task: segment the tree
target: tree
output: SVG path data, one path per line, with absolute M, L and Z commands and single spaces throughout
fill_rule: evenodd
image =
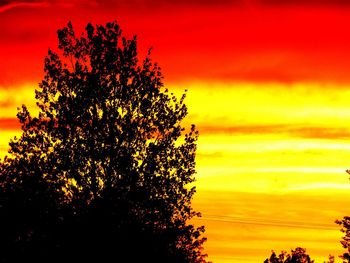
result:
M 345 216 L 342 220 L 336 220 L 335 223 L 341 226 L 341 232 L 345 233 L 340 242 L 341 243 L 343 248 L 346 249 L 346 252 L 342 253 L 344 254 L 339 257 L 342 258 L 344 263 L 349 263 L 350 261 L 350 218 L 349 216 Z
M 288 254 L 286 251 L 282 251 L 280 255 L 277 256 L 275 252 L 273 250 L 270 257 L 263 262 L 266 263 L 313 263 L 314 261 L 310 259 L 309 255 L 307 254 L 306 253 L 306 249 L 298 247 L 294 250 L 291 250 L 291 254 Z
M 335 257 L 333 255 L 329 255 L 328 260 L 328 261 L 324 263 L 335 263 Z
M 204 227 L 195 228 L 188 220 L 201 215 L 193 210 L 191 203 L 194 192 L 196 143 L 198 132 L 193 125 L 186 131 L 181 122 L 188 113 L 184 103 L 185 95 L 178 99 L 164 87 L 159 66 L 151 61 L 149 53 L 141 64 L 138 59 L 136 37 L 128 40 L 122 37 L 120 28 L 115 21 L 104 26 L 88 24 L 83 34 L 77 37 L 71 24 L 58 31 L 59 53 L 49 50 L 44 65 L 45 76 L 35 93 L 40 114 L 33 117 L 24 105 L 17 115 L 23 132 L 20 138 L 14 138 L 10 143 L 10 155 L 0 163 L 0 189 L 1 247 L 7 248 L 0 256 L 2 262 L 19 262 L 33 259 L 37 262 L 78 262 L 100 262 L 112 258 L 117 262 L 206 262 L 202 251 Z
M 339 257 L 343 259 L 343 263 L 349 263 L 350 261 L 350 216 L 343 216 L 345 217 L 341 220 L 336 220 L 335 223 L 341 226 L 341 232 L 344 233 L 344 236 L 343 236 L 341 241 L 340 242 L 343 248 L 346 249 L 346 252 L 342 253 L 344 254 Z M 350 174 L 350 170 L 346 170 L 347 173 Z

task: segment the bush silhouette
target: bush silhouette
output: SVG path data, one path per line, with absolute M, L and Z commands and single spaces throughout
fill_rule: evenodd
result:
M 204 227 L 195 228 L 188 220 L 200 215 L 191 208 L 191 201 L 196 189 L 190 185 L 194 181 L 196 144 L 198 133 L 193 125 L 186 131 L 181 123 L 187 113 L 183 95 L 180 100 L 163 88 L 161 69 L 151 61 L 149 53 L 142 63 L 138 61 L 136 37 L 129 39 L 122 37 L 120 28 L 115 21 L 104 25 L 87 25 L 83 34 L 77 37 L 71 24 L 58 31 L 59 47 L 58 54 L 50 49 L 45 60 L 45 76 L 35 93 L 40 114 L 33 117 L 24 105 L 17 114 L 23 132 L 20 138 L 14 138 L 10 143 L 9 155 L 0 163 L 0 262 L 206 262 L 202 251 Z

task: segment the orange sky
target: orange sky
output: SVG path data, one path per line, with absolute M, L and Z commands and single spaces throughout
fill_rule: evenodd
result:
M 177 92 L 188 89 L 187 103 L 190 113 L 186 122 L 198 124 L 200 132 L 197 159 L 197 194 L 194 201 L 195 206 L 204 216 L 196 222 L 206 225 L 208 241 L 205 249 L 213 262 L 262 262 L 270 254 L 270 250 L 289 250 L 298 246 L 306 247 L 311 256 L 321 262 L 326 259 L 329 253 L 338 255 L 343 251 L 339 242 L 341 235 L 334 220 L 350 213 L 350 184 L 344 170 L 350 165 L 350 75 L 347 71 L 350 67 L 350 4 L 344 0 L 291 0 L 287 1 L 267 0 L 234 0 L 202 1 L 198 0 L 162 1 L 141 0 L 99 1 L 68 0 L 40 1 L 6 1 L 0 2 L 0 153 L 4 156 L 9 138 L 20 133 L 15 117 L 17 107 L 24 103 L 35 113 L 34 90 L 43 75 L 43 60 L 48 48 L 57 48 L 56 30 L 71 20 L 79 32 L 87 22 L 100 23 L 117 19 L 127 36 L 138 34 L 140 55 L 144 56 L 148 47 L 153 46 L 153 57 L 162 67 L 167 88 Z

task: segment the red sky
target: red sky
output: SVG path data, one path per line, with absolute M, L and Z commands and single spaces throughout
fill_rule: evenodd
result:
M 24 102 L 35 113 L 34 91 L 43 76 L 43 61 L 49 47 L 55 50 L 57 46 L 57 29 L 64 27 L 70 19 L 79 33 L 88 22 L 101 23 L 117 19 L 126 36 L 137 35 L 140 55 L 144 56 L 149 47 L 153 47 L 152 58 L 159 63 L 165 76 L 165 85 L 174 91 L 189 89 L 187 101 L 189 109 L 188 122 L 197 124 L 200 131 L 197 156 L 198 188 L 195 204 L 204 216 L 199 222 L 207 226 L 207 251 L 214 262 L 262 262 L 272 250 L 288 250 L 300 246 L 306 247 L 318 262 L 323 262 L 330 253 L 337 255 L 341 254 L 340 233 L 333 220 L 348 214 L 350 184 L 344 171 L 348 168 L 350 157 L 350 88 L 350 2 L 345 0 L 217 0 L 174 0 L 156 1 L 146 0 L 94 1 L 72 0 L 36 1 L 20 1 L 2 0 L 0 6 L 0 155 L 4 155 L 8 139 L 21 133 L 15 119 L 16 108 Z
M 291 82 L 296 81 L 330 81 L 349 82 L 350 78 L 346 71 L 350 65 L 350 52 L 348 48 L 350 40 L 349 27 L 350 5 L 345 1 L 274 1 L 270 0 L 250 1 L 154 1 L 147 0 L 121 1 L 56 1 L 48 2 L 34 1 L 23 2 L 7 1 L 0 8 L 0 56 L 5 63 L 0 64 L 0 84 L 5 87 L 17 81 L 40 80 L 42 73 L 42 62 L 48 47 L 56 48 L 56 30 L 64 26 L 69 19 L 79 29 L 88 22 L 104 22 L 113 19 L 117 19 L 127 34 L 138 34 L 142 51 L 151 46 L 155 47 L 153 57 L 161 64 L 169 82 L 197 79 L 205 79 Z M 17 71 L 22 72 L 19 78 Z

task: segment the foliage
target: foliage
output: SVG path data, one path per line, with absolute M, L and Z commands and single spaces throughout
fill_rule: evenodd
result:
M 342 253 L 344 254 L 339 257 L 343 259 L 343 263 L 349 263 L 350 261 L 350 216 L 343 216 L 345 217 L 341 220 L 336 220 L 335 223 L 341 226 L 341 232 L 344 233 L 344 236 L 343 236 L 341 241 L 340 242 L 344 249 L 346 249 L 346 252 Z M 347 173 L 350 174 L 350 170 L 346 170 Z
M 341 232 L 345 233 L 344 234 L 341 241 L 342 246 L 347 250 L 339 257 L 342 258 L 344 263 L 349 263 L 350 261 L 350 216 L 346 216 L 341 220 L 336 220 L 336 224 L 340 225 L 341 227 Z
M 335 257 L 333 255 L 329 255 L 328 261 L 325 263 L 335 263 Z
M 266 263 L 313 263 L 314 261 L 310 259 L 309 255 L 307 254 L 306 253 L 306 249 L 298 247 L 294 250 L 291 250 L 291 254 L 290 254 L 285 251 L 283 251 L 277 256 L 275 252 L 273 250 L 270 257 L 263 262 Z
M 88 24 L 84 34 L 77 38 L 71 24 L 58 31 L 59 53 L 49 50 L 44 66 L 45 76 L 35 93 L 40 114 L 33 117 L 24 105 L 17 115 L 23 130 L 21 137 L 10 142 L 10 155 L 0 163 L 0 246 L 4 249 L 0 256 L 0 262 L 20 262 L 24 261 L 47 262 L 103 262 L 112 258 L 116 262 L 205 262 L 205 257 L 202 253 L 204 227 L 195 228 L 188 220 L 200 215 L 191 208 L 191 201 L 196 188 L 190 186 L 194 183 L 196 143 L 198 133 L 193 125 L 185 134 L 181 122 L 187 113 L 183 95 L 180 100 L 163 88 L 161 69 L 152 62 L 148 54 L 142 63 L 138 62 L 136 37 L 128 40 L 122 37 L 118 23 L 112 22 L 104 26 Z

